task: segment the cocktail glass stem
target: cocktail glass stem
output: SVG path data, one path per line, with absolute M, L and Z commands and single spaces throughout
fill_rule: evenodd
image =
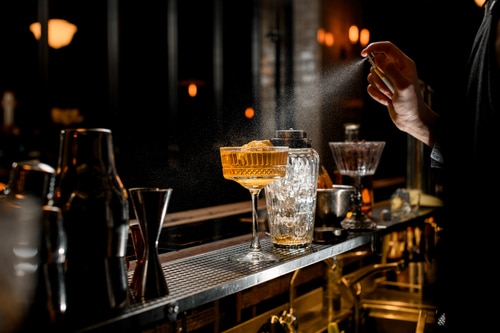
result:
M 362 211 L 362 207 L 363 203 L 361 189 L 361 178 L 360 176 L 356 176 L 354 177 L 353 177 L 355 189 L 355 193 L 353 195 L 352 199 L 354 208 L 353 215 L 355 219 L 360 220 L 364 214 Z
M 261 247 L 259 238 L 258 233 L 258 203 L 259 195 L 261 191 L 261 189 L 252 189 L 250 191 L 252 202 L 252 238 L 250 247 L 252 251 L 261 251 Z
M 231 256 L 230 260 L 234 262 L 248 262 L 252 263 L 269 262 L 275 262 L 280 260 L 280 257 L 272 254 L 263 252 L 261 248 L 260 240 L 258 234 L 258 203 L 259 195 L 262 189 L 263 188 L 256 188 L 252 189 L 249 189 L 251 195 L 252 203 L 252 237 L 250 245 L 250 249 L 247 254 Z
M 342 227 L 349 229 L 356 229 L 360 230 L 371 229 L 369 230 L 376 228 L 376 222 L 368 216 L 362 212 L 362 206 L 363 204 L 361 188 L 361 180 L 362 176 L 357 175 L 352 177 L 354 182 L 355 192 L 352 196 L 351 200 L 352 202 L 352 214 L 341 222 Z

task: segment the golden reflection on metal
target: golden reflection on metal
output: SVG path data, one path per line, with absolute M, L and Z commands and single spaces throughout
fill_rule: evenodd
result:
M 77 26 L 65 20 L 61 19 L 50 19 L 48 22 L 48 43 L 51 48 L 58 49 L 66 46 L 70 44 L 72 40 L 74 35 L 78 30 Z M 40 40 L 41 36 L 41 22 L 36 22 L 31 24 L 29 28 L 37 40 Z

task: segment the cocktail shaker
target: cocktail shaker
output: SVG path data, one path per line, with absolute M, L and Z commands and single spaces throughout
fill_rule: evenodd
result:
M 6 293 L 5 297 L 9 300 L 8 304 L 9 310 L 2 313 L 9 313 L 0 326 L 4 329 L 8 326 L 4 323 L 19 321 L 14 325 L 23 327 L 23 331 L 31 331 L 30 328 L 40 328 L 51 321 L 47 310 L 54 307 L 53 299 L 48 297 L 52 290 L 51 286 L 59 287 L 57 281 L 48 277 L 44 269 L 47 258 L 44 248 L 48 244 L 44 241 L 50 237 L 49 233 L 43 226 L 45 211 L 44 207 L 48 200 L 52 187 L 55 171 L 52 167 L 37 160 L 28 160 L 13 163 L 9 176 L 9 180 L 0 197 L 0 250 L 3 268 L 0 277 L 3 289 Z
M 130 298 L 129 293 L 126 260 L 126 254 L 129 226 L 129 215 L 128 194 L 118 175 L 115 163 L 111 130 L 99 128 L 63 129 L 60 134 L 59 155 L 53 201 L 53 205 L 61 209 L 64 227 L 67 237 L 67 248 L 65 277 L 67 292 L 67 309 L 65 321 L 71 330 L 75 324 L 80 326 L 116 315 L 128 306 Z
M 55 172 L 54 168 L 47 164 L 41 162 L 38 160 L 34 159 L 25 161 L 13 162 L 9 175 L 9 180 L 5 189 L 3 190 L 4 194 L 20 195 L 24 196 L 29 195 L 39 200 L 41 205 L 46 204 L 50 196 L 53 189 L 53 185 Z
M 276 146 L 286 146 L 290 147 L 288 158 L 287 168 L 285 177 L 269 184 L 265 188 L 266 203 L 271 240 L 274 246 L 279 248 L 292 249 L 308 248 L 312 243 L 314 232 L 314 225 L 316 205 L 316 195 L 319 170 L 319 154 L 312 148 L 311 141 L 304 130 L 276 130 L 275 137 L 270 140 Z

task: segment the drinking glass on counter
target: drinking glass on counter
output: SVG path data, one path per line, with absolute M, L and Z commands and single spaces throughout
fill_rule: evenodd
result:
M 289 148 L 282 146 L 274 146 L 267 140 L 261 141 L 253 141 L 240 147 L 220 147 L 220 154 L 223 171 L 223 175 L 225 179 L 232 180 L 249 190 L 252 201 L 252 235 L 249 252 L 243 254 L 229 257 L 231 261 L 253 263 L 278 261 L 280 258 L 270 253 L 266 253 L 262 251 L 258 234 L 258 201 L 260 192 L 266 185 L 283 177 L 286 175 Z
M 311 141 L 304 130 L 277 130 L 275 137 L 270 140 L 274 146 L 289 146 L 289 150 L 286 176 L 265 186 L 265 195 L 271 241 L 276 248 L 285 249 L 308 249 L 312 243 L 314 235 L 314 225 L 316 205 L 316 194 L 319 170 L 319 154 L 312 148 Z
M 346 229 L 360 230 L 375 229 L 376 225 L 375 221 L 361 211 L 363 203 L 361 191 L 361 183 L 362 177 L 374 174 L 378 166 L 385 145 L 385 141 L 358 141 L 356 142 L 329 142 L 330 147 L 335 161 L 340 174 L 351 177 L 354 181 L 355 193 L 352 197 L 353 201 L 353 209 L 352 214 L 341 222 L 342 227 Z
M 412 217 L 418 215 L 419 208 L 420 204 L 420 200 L 421 190 L 417 189 L 399 188 L 391 195 L 390 202 L 391 220 L 398 221 L 403 219 Z

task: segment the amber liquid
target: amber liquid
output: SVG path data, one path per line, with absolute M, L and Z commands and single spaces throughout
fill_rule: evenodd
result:
M 362 203 L 361 210 L 366 216 L 371 216 L 374 204 L 373 176 L 369 175 L 371 176 L 366 176 L 361 179 L 361 187 Z M 354 184 L 352 177 L 348 176 L 343 176 L 337 172 L 334 179 L 335 179 L 334 184 L 352 185 Z
M 362 205 L 361 209 L 363 213 L 369 216 L 371 216 L 374 204 L 373 180 L 372 176 L 365 176 L 367 177 L 363 177 L 361 187 L 362 201 Z
M 257 150 L 243 151 L 235 149 L 222 149 L 222 147 L 220 152 L 223 170 L 223 174 L 224 178 L 235 181 L 247 189 L 256 189 L 265 187 L 269 183 L 285 176 L 288 157 L 288 150 Z

